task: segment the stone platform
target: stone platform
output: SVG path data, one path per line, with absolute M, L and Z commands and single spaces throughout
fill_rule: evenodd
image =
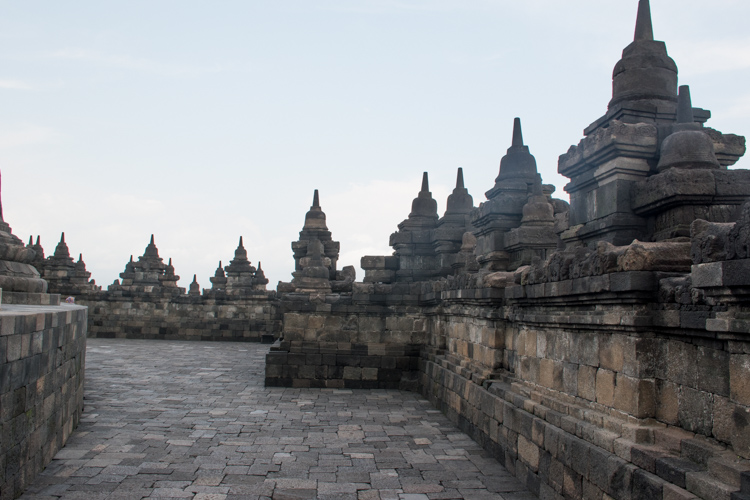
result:
M 264 388 L 264 359 L 269 346 L 244 343 L 206 343 L 102 339 L 88 339 L 85 408 L 81 423 L 66 445 L 21 498 L 26 499 L 138 499 L 148 497 L 211 499 L 395 499 L 412 500 L 469 498 L 474 499 L 529 500 L 535 498 L 511 474 L 418 394 L 394 390 Z

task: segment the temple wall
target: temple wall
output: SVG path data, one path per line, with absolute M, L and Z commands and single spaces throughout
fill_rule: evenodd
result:
M 715 332 L 706 327 L 739 324 L 726 319 L 727 307 L 665 305 L 658 302 L 659 282 L 666 275 L 654 272 L 623 272 L 535 285 L 511 285 L 506 288 L 440 289 L 441 284 L 412 284 L 418 305 L 386 305 L 389 293 L 360 296 L 358 300 L 332 294 L 316 300 L 305 294 L 285 298 L 283 341 L 267 356 L 266 385 L 303 387 L 392 388 L 418 390 L 505 465 L 540 498 L 648 499 L 731 498 L 731 493 L 750 486 L 750 337 L 745 333 Z
M 420 391 L 500 461 L 541 498 L 608 498 L 622 499 L 659 498 L 727 498 L 744 483 L 743 495 L 750 484 L 750 336 L 715 333 L 705 328 L 722 311 L 666 310 L 656 304 L 638 305 L 635 300 L 653 281 L 641 276 L 605 276 L 611 284 L 599 283 L 589 296 L 582 283 L 562 282 L 506 288 L 504 301 L 486 307 L 460 298 L 458 292 L 443 292 L 444 299 L 430 316 L 430 339 L 420 361 Z M 580 287 L 576 296 L 562 299 L 559 290 Z
M 77 306 L 24 306 L 3 305 L 0 312 L 0 496 L 4 498 L 17 498 L 62 447 L 78 424 L 83 408 L 87 313 L 86 308 Z
M 105 292 L 95 295 L 79 296 L 76 302 L 89 307 L 89 336 L 103 338 L 119 338 L 189 340 L 259 341 L 278 338 L 281 327 L 281 318 L 274 292 L 262 292 L 237 297 L 217 296 L 170 296 L 141 294 L 132 296 L 122 293 Z
M 427 320 L 421 309 L 409 303 L 416 300 L 416 294 L 400 295 L 400 303 L 384 304 L 384 295 L 366 293 L 368 286 L 359 284 L 358 293 L 343 297 L 333 293 L 326 296 L 306 294 L 289 294 L 283 298 L 284 322 L 283 339 L 266 357 L 266 386 L 360 388 L 398 388 L 416 391 L 420 349 L 428 340 Z

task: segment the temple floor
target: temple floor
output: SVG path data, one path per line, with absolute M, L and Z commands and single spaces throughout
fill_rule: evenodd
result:
M 21 499 L 135 499 L 157 497 L 215 499 L 470 499 L 530 500 L 536 498 L 501 465 L 418 394 L 394 390 L 368 390 L 264 388 L 263 380 L 267 344 L 88 339 L 84 414 L 79 426 L 43 473 L 39 475 Z

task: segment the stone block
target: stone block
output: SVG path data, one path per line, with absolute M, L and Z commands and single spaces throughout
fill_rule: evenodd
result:
M 664 481 L 658 477 L 646 471 L 640 469 L 636 469 L 633 474 L 632 493 L 632 497 L 636 499 L 658 499 L 662 498 L 663 487 Z
M 719 481 L 706 472 L 690 472 L 686 474 L 686 489 L 690 492 L 703 499 L 714 500 L 730 500 L 731 495 L 736 489 Z
M 582 498 L 582 476 L 568 467 L 564 467 L 563 474 L 563 495 L 567 498 Z
M 692 387 L 696 387 L 696 375 L 695 368 L 697 365 L 697 351 L 695 346 L 679 341 L 669 341 L 667 345 L 667 379 L 677 384 Z
M 540 371 L 540 359 L 535 357 L 521 356 L 519 360 L 520 375 L 523 380 L 533 383 L 540 383 L 539 375 Z
M 718 440 L 727 443 L 731 442 L 731 438 L 733 425 L 733 414 L 736 405 L 727 398 L 722 396 L 714 395 L 712 436 Z
M 680 426 L 686 430 L 707 436 L 711 434 L 713 410 L 713 398 L 711 394 L 682 386 L 678 400 L 679 404 L 678 415 Z
M 701 471 L 703 468 L 694 462 L 680 457 L 662 457 L 655 460 L 655 474 L 666 481 L 682 488 L 686 488 L 686 473 Z
M 596 401 L 596 388 L 597 368 L 590 366 L 582 365 L 578 367 L 578 375 L 577 388 L 579 397 L 592 401 Z
M 615 334 L 610 335 L 602 335 L 598 345 L 599 349 L 598 362 L 592 366 L 598 366 L 611 371 L 618 372 L 622 370 L 624 358 L 624 341 L 623 336 Z
M 540 373 L 539 377 L 541 385 L 555 390 L 562 391 L 563 387 L 563 366 L 562 362 L 548 359 L 542 359 L 540 362 Z
M 656 418 L 660 421 L 668 424 L 675 425 L 679 423 L 679 418 L 678 414 L 679 408 L 678 397 L 679 389 L 677 385 L 671 382 L 658 379 L 656 381 L 656 395 L 658 402 L 656 406 Z
M 750 408 L 740 406 L 736 406 L 732 414 L 731 443 L 734 452 L 745 459 L 750 459 Z
M 615 372 L 601 368 L 597 370 L 596 377 L 596 402 L 597 402 L 606 406 L 612 406 L 614 402 L 615 392 Z
M 563 363 L 563 391 L 566 393 L 574 396 L 578 394 L 578 365 L 573 363 Z
M 527 330 L 525 336 L 525 344 L 524 353 L 528 356 L 536 356 L 537 348 L 537 334 L 535 331 Z
M 682 488 L 679 487 L 673 484 L 665 483 L 663 486 L 663 500 L 700 500 L 696 496 Z
M 639 378 L 654 378 L 665 379 L 667 376 L 666 357 L 665 353 L 666 345 L 661 339 L 645 338 L 640 338 L 633 341 L 632 339 L 626 344 L 634 346 L 634 351 L 637 368 L 634 374 L 628 372 L 627 366 L 629 363 L 624 363 L 623 370 L 626 375 L 635 376 Z M 631 348 L 626 351 L 632 353 Z M 629 355 L 624 358 L 629 360 Z
M 617 374 L 616 379 L 616 384 L 614 392 L 614 407 L 629 414 L 638 418 L 649 418 L 654 416 L 656 407 L 656 401 L 655 384 L 653 380 L 635 379 L 622 374 Z
M 518 445 L 517 443 L 519 457 L 530 470 L 535 473 L 538 471 L 539 461 L 539 447 L 532 442 L 526 439 L 523 435 L 518 435 Z
M 746 354 L 732 354 L 730 357 L 728 374 L 730 394 L 730 398 L 735 402 L 745 406 L 750 406 L 750 355 Z

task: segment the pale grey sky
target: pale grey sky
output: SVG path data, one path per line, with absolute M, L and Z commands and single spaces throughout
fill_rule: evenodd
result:
M 0 161 L 5 219 L 22 239 L 39 234 L 48 256 L 64 230 L 72 254 L 81 253 L 98 284 L 106 286 L 118 277 L 130 255 L 140 256 L 153 232 L 162 258 L 172 258 L 183 287 L 196 275 L 205 288 L 220 259 L 226 266 L 242 234 L 252 263 L 261 262 L 272 284 L 290 279 L 293 263 L 290 241 L 296 240 L 316 187 L 334 239 L 341 241 L 341 265 L 358 265 L 362 254 L 391 254 L 387 237 L 408 214 L 423 171 L 430 172 L 430 186 L 442 213 L 458 167 L 463 166 L 467 185 L 477 205 L 494 183 L 500 159 L 509 145 L 513 118 L 521 116 L 525 138 L 546 182 L 555 183 L 562 198 L 565 179 L 556 174 L 557 157 L 580 140 L 583 128 L 603 114 L 611 94 L 611 71 L 632 37 L 638 0 L 529 0 L 321 0 L 249 1 L 132 0 L 127 2 L 0 1 Z M 694 105 L 713 110 L 710 126 L 726 132 L 747 135 L 750 112 L 750 3 L 737 0 L 652 0 L 654 30 L 680 68 L 680 84 L 690 84 Z

